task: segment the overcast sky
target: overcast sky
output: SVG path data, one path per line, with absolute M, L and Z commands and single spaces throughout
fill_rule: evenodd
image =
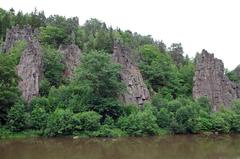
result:
M 69 17 L 74 16 L 78 16 L 80 21 L 80 25 L 84 23 L 85 20 L 92 18 L 96 18 L 107 23 L 107 25 L 120 28 L 124 30 L 128 29 L 134 32 L 137 32 L 144 35 L 152 35 L 153 38 L 159 40 L 163 40 L 169 47 L 171 43 L 181 42 L 185 53 L 191 57 L 195 56 L 196 52 L 201 52 L 202 49 L 205 49 L 212 53 L 214 53 L 216 57 L 222 59 L 227 69 L 234 69 L 240 62 L 240 0 L 0 0 L 0 7 L 4 9 L 14 8 L 16 11 L 21 10 L 24 12 L 31 12 L 35 7 L 39 10 L 44 10 L 46 15 L 57 14 Z

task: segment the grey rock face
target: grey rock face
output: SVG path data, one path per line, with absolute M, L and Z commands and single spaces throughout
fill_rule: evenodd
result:
M 20 62 L 17 66 L 17 73 L 21 80 L 19 83 L 19 87 L 22 92 L 22 95 L 24 99 L 28 102 L 35 96 L 38 96 L 39 94 L 39 87 L 40 81 L 42 74 L 42 54 L 41 49 L 37 40 L 36 40 L 29 42 L 27 47 L 24 51 L 21 57 Z
M 123 47 L 119 44 L 115 43 L 114 45 L 113 54 L 113 60 L 118 63 L 122 65 L 122 71 L 120 75 L 122 81 L 126 84 L 127 88 L 126 92 L 124 92 L 120 98 L 126 103 L 129 104 L 137 104 L 141 106 L 142 105 L 148 100 L 150 99 L 149 92 L 145 84 L 144 83 L 142 76 L 139 69 L 138 68 L 133 62 L 130 55 L 131 54 L 131 50 L 127 48 Z
M 24 26 L 23 30 L 22 28 L 21 30 L 18 25 L 14 27 L 7 32 L 5 41 L 3 45 L 3 52 L 5 53 L 9 51 L 15 44 L 18 40 L 24 40 L 28 42 L 32 40 L 33 38 L 33 34 L 31 26 L 29 25 Z
M 64 46 L 60 46 L 59 51 L 63 54 L 64 58 L 64 62 L 65 66 L 64 75 L 66 77 L 72 77 L 74 70 L 80 63 L 80 59 L 81 51 L 77 45 L 73 44 L 63 47 Z
M 27 42 L 27 46 L 25 50 L 24 50 L 20 59 L 20 61 L 16 68 L 17 72 L 18 75 L 21 79 L 18 85 L 22 93 L 23 98 L 28 102 L 35 96 L 39 96 L 39 84 L 42 74 L 42 53 L 39 41 L 37 39 L 34 35 L 30 26 L 26 26 L 22 29 L 21 29 L 17 26 L 9 30 L 6 37 L 7 37 L 3 48 L 5 52 L 8 52 L 14 45 L 18 40 L 24 40 Z
M 240 65 L 238 65 L 232 72 L 236 75 L 239 80 L 240 77 Z M 237 98 L 240 98 L 240 83 L 236 83 L 236 86 Z
M 205 50 L 203 50 L 202 53 L 197 55 L 196 60 L 196 67 L 194 79 L 193 83 L 193 98 L 197 99 L 197 98 L 205 96 L 208 97 L 209 100 L 212 106 L 212 110 L 217 112 L 222 104 L 227 107 L 231 102 L 232 100 L 237 98 L 237 85 L 228 79 L 228 77 L 224 75 L 224 66 L 222 61 L 218 59 L 214 58 L 214 55 L 209 53 Z

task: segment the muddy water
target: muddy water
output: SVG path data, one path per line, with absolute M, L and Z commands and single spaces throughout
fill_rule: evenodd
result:
M 69 137 L 61 138 L 44 138 L 30 139 L 8 140 L 0 140 L 0 159 L 240 159 L 240 136 L 233 136 L 204 137 L 194 136 L 178 136 L 156 137 L 126 138 L 109 139 L 101 138 L 73 139 Z

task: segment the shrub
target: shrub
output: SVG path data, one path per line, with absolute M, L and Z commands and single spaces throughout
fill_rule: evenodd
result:
M 196 120 L 196 132 L 198 133 L 210 131 L 212 130 L 212 120 L 210 118 L 204 117 L 198 117 Z
M 9 127 L 12 131 L 16 131 L 17 132 L 23 130 L 25 128 L 27 119 L 26 120 L 27 116 L 25 111 L 25 107 L 24 104 L 20 103 L 16 103 L 10 110 L 8 113 L 8 123 L 7 123 Z
M 42 80 L 40 82 L 39 94 L 42 96 L 43 96 L 47 97 L 49 93 L 51 86 L 50 87 L 50 82 L 46 79 Z
M 183 133 L 186 132 L 194 133 L 196 130 L 195 126 L 196 124 L 196 117 L 198 116 L 198 112 L 197 107 L 193 102 L 192 105 L 182 106 L 184 107 L 179 108 L 176 112 L 176 117 L 175 115 L 176 120 L 179 125 L 180 127 L 181 125 L 181 132 L 183 129 Z
M 167 109 L 171 112 L 176 113 L 177 110 L 183 106 L 183 104 L 178 100 L 173 100 L 167 103 Z
M 207 97 L 201 97 L 197 99 L 197 103 L 198 103 L 201 109 L 209 113 L 211 112 L 211 106 Z
M 171 132 L 176 134 L 185 133 L 186 131 L 186 129 L 184 125 L 180 124 L 175 120 L 177 119 L 173 119 L 170 124 L 170 130 Z
M 232 128 L 231 128 L 233 132 L 238 132 L 239 134 L 240 130 L 240 115 L 235 115 L 233 119 L 232 126 Z
M 119 137 L 126 136 L 126 133 L 121 130 L 122 129 L 116 128 L 112 128 L 107 125 L 102 125 L 104 126 L 101 126 L 99 130 L 93 133 L 94 136 L 103 137 Z
M 130 114 L 129 116 L 123 116 L 119 118 L 118 125 L 122 130 L 127 132 L 129 135 L 134 136 L 150 135 L 154 135 L 157 134 L 159 128 L 156 121 L 157 121 L 156 117 L 154 116 L 152 111 L 148 108 L 145 108 L 145 110 Z
M 50 85 L 53 86 L 58 87 L 63 81 L 63 77 L 64 65 L 62 61 L 63 61 L 63 55 L 56 50 L 48 46 L 43 48 L 43 70 L 45 78 L 49 81 Z
M 72 120 L 73 112 L 68 109 L 65 110 L 60 108 L 57 108 L 49 117 L 47 122 L 47 126 L 44 132 L 46 134 L 44 135 L 51 136 L 64 135 L 68 135 L 72 134 Z
M 158 111 L 160 112 L 157 112 L 157 122 L 159 126 L 159 127 L 164 128 L 169 127 L 169 126 L 171 122 L 171 116 L 172 116 L 168 111 L 166 108 L 162 108 Z
M 234 100 L 231 105 L 231 107 L 234 109 L 232 110 L 238 114 L 240 114 L 240 100 Z
M 212 125 L 213 131 L 221 133 L 228 133 L 230 130 L 230 124 L 226 121 L 224 119 L 221 115 L 220 113 L 214 113 L 212 116 Z
M 100 121 L 101 115 L 100 115 L 97 113 L 93 111 L 87 111 L 89 112 L 84 112 L 76 114 L 74 114 L 73 119 L 73 126 L 75 131 L 95 131 L 99 129 L 100 125 Z
M 31 111 L 36 108 L 39 107 L 43 108 L 45 111 L 50 112 L 52 111 L 50 106 L 48 98 L 44 97 L 34 97 L 29 104 L 29 108 L 27 108 L 31 110 L 29 111 Z
M 37 130 L 42 130 L 46 127 L 48 115 L 44 109 L 40 107 L 35 107 L 31 113 L 30 114 L 30 123 L 31 127 Z

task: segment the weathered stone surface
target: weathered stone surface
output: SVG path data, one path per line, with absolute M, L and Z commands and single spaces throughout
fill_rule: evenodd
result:
M 235 74 L 238 79 L 240 79 L 240 65 L 238 65 L 232 72 Z M 240 83 L 236 83 L 236 86 L 237 98 L 240 98 Z
M 27 42 L 27 46 L 25 50 L 24 50 L 20 59 L 20 61 L 16 68 L 17 72 L 18 75 L 21 79 L 18 85 L 22 93 L 23 98 L 28 102 L 35 96 L 39 96 L 39 83 L 41 78 L 42 72 L 42 53 L 39 41 L 38 40 L 34 35 L 33 31 L 32 33 L 32 28 L 28 25 L 21 29 L 17 26 L 8 31 L 6 40 L 3 47 L 5 52 L 8 52 L 14 45 L 18 40 L 24 40 Z
M 20 62 L 17 67 L 17 73 L 21 80 L 19 83 L 19 87 L 22 92 L 22 95 L 24 99 L 28 102 L 35 96 L 38 96 L 39 94 L 39 83 L 41 78 L 42 72 L 42 54 L 41 49 L 37 40 L 33 40 L 35 41 L 31 41 L 27 44 L 27 48 L 24 51 L 21 57 Z
M 20 29 L 18 25 L 14 27 L 7 32 L 5 41 L 3 45 L 3 52 L 5 53 L 9 51 L 15 44 L 18 40 L 23 40 L 27 41 L 27 42 L 32 40 L 33 38 L 33 34 L 31 26 L 29 25 L 24 26 L 23 29 Z
M 222 61 L 218 59 L 214 58 L 214 55 L 209 53 L 205 50 L 203 50 L 202 53 L 197 55 L 196 58 L 196 66 L 195 75 L 193 81 L 193 96 L 195 99 L 200 97 L 207 96 L 212 106 L 212 110 L 217 112 L 222 104 L 227 107 L 231 102 L 232 100 L 237 98 L 237 88 L 236 84 L 229 80 L 227 76 L 224 75 L 224 65 Z
M 120 75 L 122 81 L 126 84 L 127 88 L 126 92 L 123 93 L 120 98 L 126 103 L 129 104 L 134 104 L 143 105 L 146 101 L 150 99 L 149 92 L 145 84 L 144 83 L 142 76 L 138 67 L 134 64 L 130 55 L 131 55 L 131 50 L 127 48 L 123 47 L 120 44 L 116 43 L 114 44 L 113 55 L 113 60 L 118 63 L 122 65 L 122 71 Z
M 59 51 L 63 54 L 64 58 L 64 62 L 65 66 L 64 75 L 66 77 L 72 77 L 74 70 L 80 63 L 80 59 L 81 51 L 77 45 L 73 44 L 65 46 L 60 46 Z

